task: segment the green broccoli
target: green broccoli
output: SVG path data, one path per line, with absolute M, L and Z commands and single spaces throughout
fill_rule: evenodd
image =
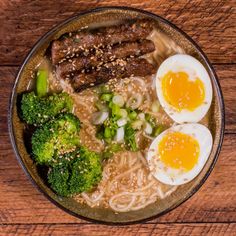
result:
M 71 113 L 62 113 L 57 118 L 53 119 L 37 129 L 34 133 L 31 140 L 32 146 L 32 151 L 36 161 L 39 164 L 49 164 L 57 161 L 56 160 L 58 155 L 72 151 L 79 145 L 79 140 L 80 120 Z
M 102 167 L 99 155 L 94 152 L 90 151 L 83 147 L 81 147 L 70 153 L 65 154 L 59 157 L 61 161 L 48 172 L 48 181 L 53 190 L 57 193 L 62 196 L 67 196 L 91 190 L 102 178 Z
M 73 106 L 73 102 L 70 96 L 66 93 L 53 94 L 45 97 L 41 97 L 37 96 L 34 92 L 29 92 L 31 93 L 27 93 L 23 94 L 21 102 L 21 112 L 23 120 L 28 124 L 35 125 L 39 125 L 49 120 L 54 117 L 60 113 L 65 112 L 71 112 Z
M 72 169 L 72 173 L 70 177 L 70 183 L 69 181 L 70 189 L 71 193 L 80 193 L 86 191 L 88 191 L 101 180 L 102 174 L 102 168 L 100 158 L 100 156 L 94 152 L 90 151 L 83 147 L 81 147 L 78 153 L 78 157 L 73 164 Z
M 62 196 L 66 196 L 71 194 L 70 193 L 68 183 L 69 178 L 70 174 L 69 170 L 68 165 L 64 165 L 64 166 L 57 165 L 52 168 L 49 169 L 48 176 L 48 181 L 52 188 L 55 192 Z

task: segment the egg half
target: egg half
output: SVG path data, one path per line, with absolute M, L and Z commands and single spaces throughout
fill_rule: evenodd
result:
M 158 69 L 156 76 L 156 89 L 158 98 L 162 106 L 166 112 L 174 121 L 178 123 L 189 122 L 197 122 L 201 120 L 206 114 L 211 104 L 212 100 L 212 87 L 210 78 L 205 68 L 198 60 L 191 56 L 183 54 L 178 54 L 168 58 L 162 63 Z
M 196 177 L 200 172 L 206 163 L 211 151 L 213 142 L 211 133 L 208 128 L 200 124 L 192 123 L 174 126 L 168 129 L 155 138 L 152 143 L 147 154 L 147 159 L 150 170 L 154 177 L 161 182 L 166 184 L 173 185 L 179 185 L 184 184 L 190 181 Z

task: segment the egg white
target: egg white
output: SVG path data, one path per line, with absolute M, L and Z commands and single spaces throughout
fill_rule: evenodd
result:
M 165 111 L 174 121 L 178 123 L 191 122 L 197 122 L 201 120 L 206 114 L 211 104 L 212 100 L 212 86 L 210 78 L 208 73 L 205 68 L 198 60 L 191 56 L 184 54 L 178 54 L 168 58 L 162 63 L 158 69 L 156 76 L 156 87 L 157 95 L 161 105 Z M 165 100 L 162 89 L 161 84 L 161 78 L 170 71 L 177 72 L 186 72 L 189 76 L 189 80 L 194 80 L 198 78 L 203 82 L 205 90 L 205 98 L 202 104 L 193 111 L 188 111 L 190 110 L 185 109 L 178 111 Z
M 162 133 L 154 139 L 151 145 L 147 154 L 147 159 L 150 170 L 154 177 L 161 182 L 165 184 L 174 185 L 181 185 L 191 181 L 198 175 L 203 168 L 208 159 L 211 152 L 213 142 L 211 133 L 208 128 L 203 125 L 194 123 L 190 123 L 188 124 L 178 125 L 170 128 Z M 164 136 L 173 131 L 175 132 L 177 131 L 189 135 L 193 137 L 198 141 L 200 149 L 198 160 L 195 166 L 191 170 L 187 172 L 183 172 L 182 170 L 175 169 L 167 166 L 159 159 L 158 148 L 160 142 Z

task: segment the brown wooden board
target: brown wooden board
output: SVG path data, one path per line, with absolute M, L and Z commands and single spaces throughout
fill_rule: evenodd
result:
M 236 26 L 236 13 L 235 8 L 236 4 L 235 0 L 212 1 L 199 1 L 201 0 L 187 1 L 184 0 L 180 1 L 154 0 L 148 1 L 138 0 L 126 1 L 128 0 L 83 1 L 73 0 L 63 1 L 65 0 L 52 1 L 46 0 L 42 2 L 38 1 L 25 0 L 17 1 L 6 1 L 0 1 L 0 20 L 1 24 L 0 33 L 0 60 L 1 64 L 17 64 L 21 63 L 26 54 L 37 40 L 53 26 L 67 18 L 80 12 L 94 8 L 104 6 L 130 6 L 150 11 L 168 19 L 191 36 L 199 44 L 209 57 L 212 62 L 217 63 L 236 63 L 236 36 L 235 32 Z
M 107 235 L 120 236 L 147 236 L 151 235 L 172 236 L 176 235 L 181 236 L 187 235 L 196 236 L 203 235 L 205 236 L 210 235 L 219 236 L 223 235 L 234 236 L 236 229 L 236 224 L 222 223 L 212 223 L 214 224 L 205 223 L 195 224 L 197 223 L 189 224 L 176 224 L 172 223 L 170 224 L 143 224 L 128 226 L 109 226 L 85 224 L 61 224 L 53 225 L 55 224 L 35 225 L 6 225 L 0 226 L 0 235 L 4 236 L 7 235 L 30 235 L 34 236 L 49 235 L 64 235 L 95 236 L 103 236 Z

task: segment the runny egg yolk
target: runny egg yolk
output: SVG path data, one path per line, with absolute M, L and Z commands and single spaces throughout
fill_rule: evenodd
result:
M 196 164 L 198 160 L 200 149 L 198 141 L 193 137 L 189 135 L 179 132 L 173 132 L 165 135 L 160 142 L 158 146 L 159 153 L 160 157 L 160 159 L 165 165 L 166 166 L 176 169 L 182 170 L 186 172 L 192 169 Z
M 162 86 L 163 95 L 166 101 L 171 105 L 178 111 L 181 111 L 182 109 L 186 109 L 190 111 L 194 110 L 204 102 L 205 95 L 205 91 L 203 82 L 198 78 L 194 80 L 190 80 L 188 74 L 185 72 L 174 72 L 170 71 L 164 75 L 161 82 Z

